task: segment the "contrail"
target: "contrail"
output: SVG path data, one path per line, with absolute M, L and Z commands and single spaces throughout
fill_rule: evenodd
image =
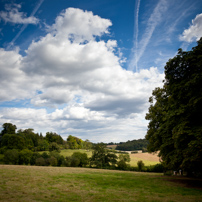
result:
M 12 48 L 10 47 L 13 46 L 14 43 L 19 37 L 26 28 L 27 28 L 28 24 L 24 24 L 20 30 L 17 34 L 9 44 L 7 48 L 8 49 Z M 33 17 L 40 7 L 41 5 L 44 1 L 45 0 L 40 0 L 39 2 L 34 9 L 31 14 L 30 17 Z
M 130 58 L 129 66 L 128 68 L 133 71 L 134 71 L 134 68 L 136 68 L 136 73 L 138 70 L 138 42 L 139 27 L 138 25 L 139 21 L 138 17 L 139 19 L 139 15 L 140 1 L 142 0 L 138 0 L 135 6 L 134 13 L 134 26 L 133 41 L 133 45 L 132 52 L 130 56 L 131 60 Z
M 167 9 L 167 0 L 159 0 L 159 1 L 153 12 L 148 20 L 146 29 L 139 44 L 141 45 L 141 49 L 140 49 L 138 54 L 137 61 L 139 61 L 139 60 L 142 56 L 150 40 L 157 25 L 161 22 L 163 14 L 164 14 Z
M 137 7 L 137 9 L 135 19 L 135 30 L 136 28 L 135 33 L 136 33 L 135 42 L 135 59 L 136 73 L 138 70 L 138 65 L 137 56 L 138 42 L 138 35 L 139 31 L 138 22 L 139 12 L 140 4 L 140 0 L 138 0 Z

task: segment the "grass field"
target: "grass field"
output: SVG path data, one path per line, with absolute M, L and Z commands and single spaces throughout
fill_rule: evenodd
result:
M 144 162 L 145 166 L 154 165 L 158 163 L 159 163 L 159 156 L 158 158 L 157 154 L 144 153 L 137 153 L 135 154 L 130 154 L 131 162 L 130 160 L 130 165 L 133 166 L 137 166 L 137 162 L 140 160 L 142 160 Z M 83 152 L 87 153 L 88 157 L 91 157 L 92 153 L 92 150 L 88 150 L 78 149 L 77 150 L 65 149 L 66 150 L 61 150 L 61 153 L 60 154 L 66 157 L 66 156 L 70 156 L 75 152 L 80 151 L 78 152 Z
M 64 156 L 64 157 L 69 156 L 70 156 L 75 152 L 77 152 L 86 153 L 88 157 L 91 157 L 92 155 L 92 150 L 78 149 L 64 149 L 66 150 L 61 150 L 60 154 Z
M 32 202 L 36 201 L 47 202 L 70 202 L 74 201 L 79 202 L 134 202 L 132 201 L 142 202 L 146 201 L 151 202 L 198 202 L 202 201 L 202 191 L 201 187 L 186 187 L 192 183 L 192 180 L 187 178 L 167 177 L 160 174 L 130 172 L 81 168 L 51 167 L 23 166 L 7 165 L 0 165 L 0 201 L 9 202 Z
M 142 160 L 144 162 L 145 166 L 154 165 L 161 162 L 159 162 L 159 156 L 158 158 L 157 154 L 145 153 L 137 153 L 135 154 L 130 154 L 131 162 L 130 160 L 130 165 L 133 166 L 137 166 L 137 162 L 140 160 Z

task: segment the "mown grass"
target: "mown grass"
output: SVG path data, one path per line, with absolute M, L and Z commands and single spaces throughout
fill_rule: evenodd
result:
M 148 201 L 149 202 L 177 202 L 181 201 L 185 202 L 202 201 L 202 190 L 199 189 L 189 188 L 179 185 L 169 180 L 161 174 L 130 172 L 106 170 L 83 168 L 50 167 L 24 166 L 4 165 L 0 165 L 0 201 L 11 202 L 37 201 L 48 202 L 54 201 L 61 202 L 69 202 L 73 201 L 80 202 L 131 202 L 135 201 L 140 202 Z

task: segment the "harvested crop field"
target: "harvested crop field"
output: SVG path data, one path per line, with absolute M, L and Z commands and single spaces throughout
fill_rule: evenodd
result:
M 142 160 L 146 166 L 150 165 L 154 165 L 158 163 L 160 163 L 159 158 L 157 153 L 138 153 L 134 154 L 130 154 L 131 160 L 130 165 L 133 166 L 137 166 L 137 162 L 140 160 Z

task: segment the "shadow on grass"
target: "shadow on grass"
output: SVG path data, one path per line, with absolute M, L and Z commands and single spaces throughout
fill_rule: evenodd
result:
M 172 176 L 170 177 L 166 176 L 162 176 L 163 180 L 169 181 L 175 184 L 177 185 L 175 186 L 181 186 L 183 187 L 197 189 L 202 190 L 202 179 L 195 178 L 191 178 L 182 176 Z

